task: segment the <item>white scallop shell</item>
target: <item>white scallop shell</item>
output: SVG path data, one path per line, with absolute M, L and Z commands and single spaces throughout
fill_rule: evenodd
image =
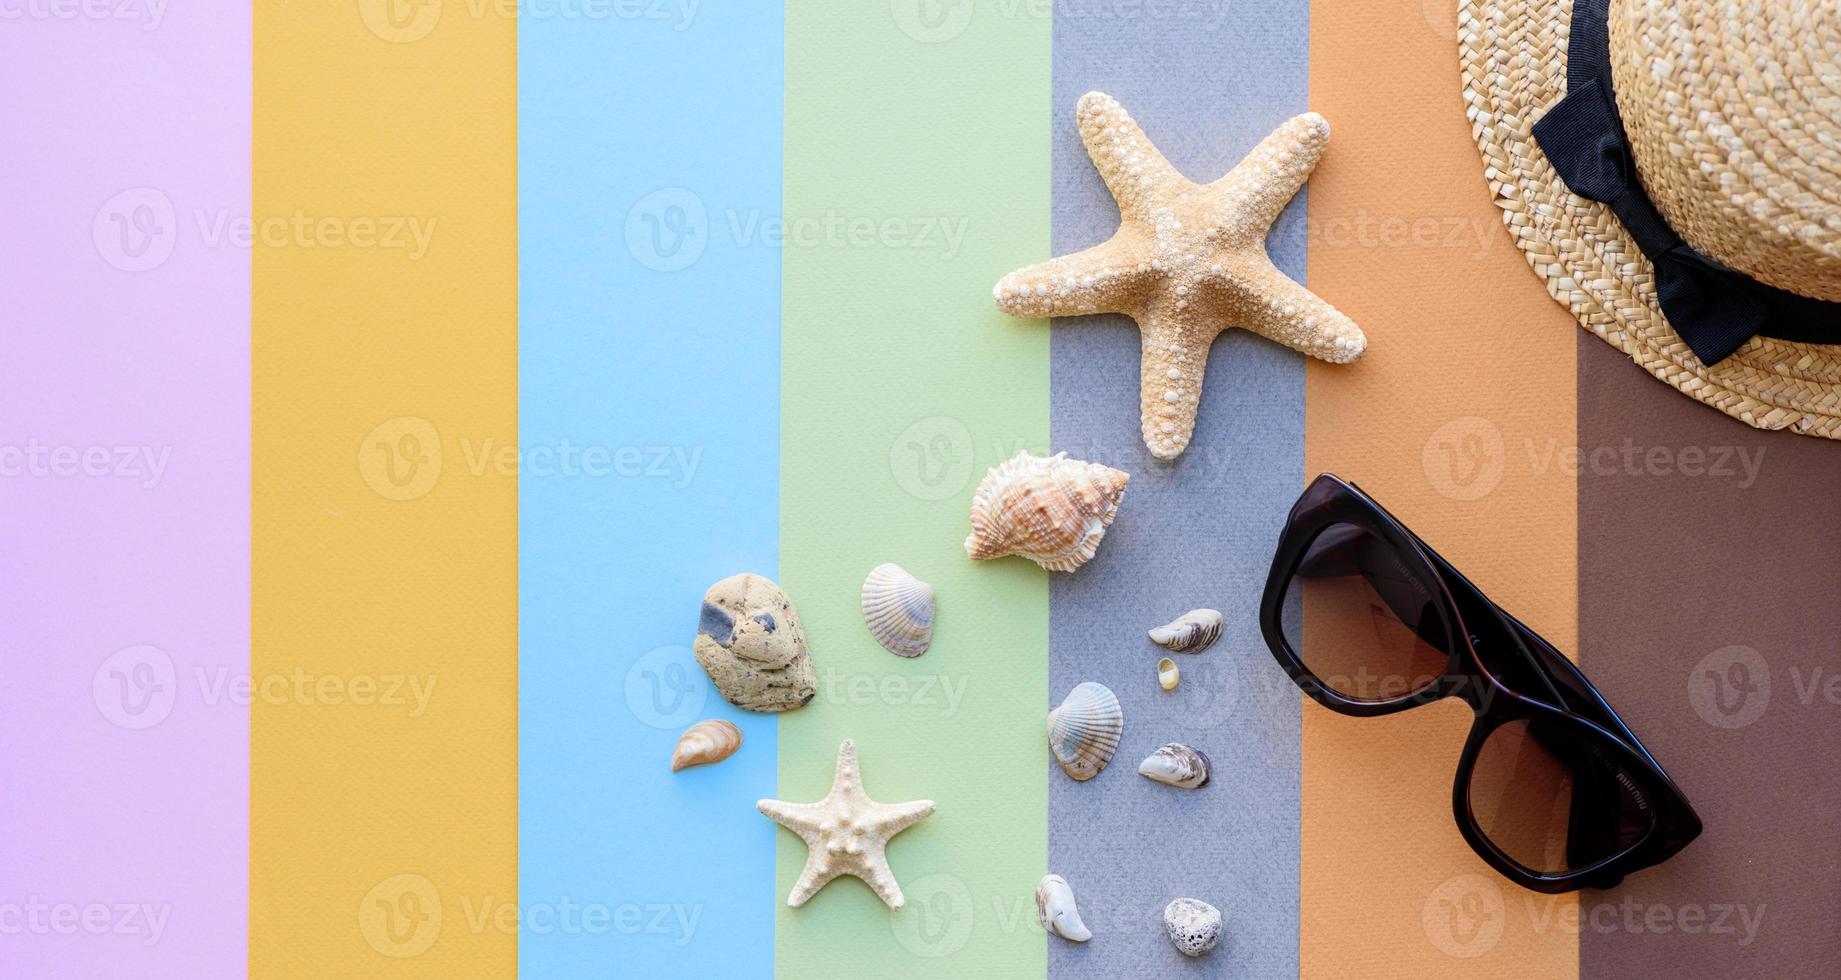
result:
M 903 658 L 916 657 L 926 652 L 931 640 L 936 602 L 933 586 L 919 580 L 897 564 L 885 563 L 874 568 L 865 579 L 861 595 L 861 610 L 870 632 L 883 647 Z
M 1205 754 L 1189 746 L 1178 743 L 1169 743 L 1159 748 L 1140 764 L 1139 773 L 1153 780 L 1177 787 L 1192 789 L 1204 785 L 1210 779 L 1210 763 Z
M 1036 893 L 1039 920 L 1046 931 L 1074 942 L 1087 942 L 1093 934 L 1084 924 L 1078 912 L 1070 886 L 1060 875 L 1049 874 L 1040 880 Z
M 717 763 L 734 754 L 741 746 L 743 739 L 742 731 L 734 724 L 725 720 L 713 719 L 695 723 L 683 733 L 675 746 L 671 761 L 671 769 L 675 772 L 691 766 Z
M 1219 637 L 1223 624 L 1223 615 L 1219 610 L 1204 608 L 1192 610 L 1166 625 L 1148 631 L 1152 641 L 1175 652 L 1201 653 Z
M 1123 729 L 1123 712 L 1116 695 L 1104 685 L 1091 681 L 1078 684 L 1058 707 L 1049 712 L 1047 722 L 1050 748 L 1065 772 L 1076 781 L 1090 780 L 1105 767 L 1117 749 Z
M 1185 956 L 1199 957 L 1215 948 L 1222 932 L 1222 913 L 1208 903 L 1192 898 L 1178 898 L 1167 904 L 1164 914 L 1166 930 L 1172 944 Z
M 971 533 L 964 542 L 968 554 L 977 561 L 1013 554 L 1029 558 L 1050 571 L 1072 571 L 1091 559 L 1116 513 L 1130 475 L 1099 464 L 1068 459 L 1064 452 L 1047 458 L 1022 453 L 990 469 L 976 491 L 971 506 Z

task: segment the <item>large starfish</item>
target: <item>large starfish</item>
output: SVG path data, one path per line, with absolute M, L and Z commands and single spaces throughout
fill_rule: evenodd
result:
M 803 838 L 809 850 L 804 870 L 788 897 L 787 905 L 798 908 L 832 879 L 847 874 L 862 878 L 891 909 L 902 909 L 905 898 L 887 862 L 884 849 L 889 839 L 933 813 L 936 805 L 930 799 L 885 805 L 869 798 L 864 788 L 854 742 L 846 739 L 839 748 L 833 785 L 826 797 L 815 803 L 800 804 L 761 799 L 756 806 L 762 813 Z
M 1077 120 L 1085 147 L 1119 207 L 1122 223 L 1106 243 L 1013 272 L 999 281 L 993 293 L 1001 309 L 1016 316 L 1041 317 L 1123 313 L 1136 321 L 1141 331 L 1141 424 L 1144 441 L 1155 457 L 1175 459 L 1191 441 L 1209 349 L 1215 337 L 1230 327 L 1244 327 L 1301 352 L 1338 364 L 1355 360 L 1365 350 L 1365 335 L 1350 319 L 1277 269 L 1268 257 L 1264 241 L 1273 222 L 1310 175 L 1329 141 L 1329 124 L 1314 112 L 1294 117 L 1268 136 L 1225 176 L 1205 186 L 1191 182 L 1163 157 L 1116 99 L 1091 91 L 1078 103 Z

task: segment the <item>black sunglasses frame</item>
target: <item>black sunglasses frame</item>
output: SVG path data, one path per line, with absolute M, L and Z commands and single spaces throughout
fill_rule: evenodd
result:
M 1291 510 L 1274 557 L 1260 609 L 1261 629 L 1278 663 L 1306 694 L 1331 711 L 1372 718 L 1450 697 L 1461 697 L 1476 714 L 1458 764 L 1453 790 L 1453 811 L 1460 833 L 1480 857 L 1503 876 L 1528 889 L 1546 893 L 1616 886 L 1626 874 L 1667 860 L 1700 834 L 1702 822 L 1674 783 L 1579 670 L 1554 647 L 1496 605 L 1418 537 L 1353 484 L 1327 473 L 1313 481 Z M 1420 688 L 1381 700 L 1351 699 L 1325 685 L 1283 635 L 1282 616 L 1289 584 L 1318 535 L 1333 524 L 1352 524 L 1378 537 L 1436 587 L 1435 603 L 1452 648 L 1444 673 Z M 1466 793 L 1477 758 L 1486 738 L 1502 724 L 1531 719 L 1582 727 L 1596 743 L 1616 753 L 1619 769 L 1636 783 L 1638 800 L 1648 805 L 1653 819 L 1648 833 L 1625 849 L 1592 865 L 1559 873 L 1541 873 L 1522 867 L 1490 841 L 1479 826 Z M 1548 691 L 1511 690 L 1478 649 L 1485 634 L 1507 641 L 1490 643 L 1491 653 L 1522 658 L 1525 675 L 1540 677 Z M 1469 623 L 1460 608 L 1459 595 L 1473 612 Z

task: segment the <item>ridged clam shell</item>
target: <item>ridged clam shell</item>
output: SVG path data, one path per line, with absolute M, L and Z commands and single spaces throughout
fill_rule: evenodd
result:
M 1168 657 L 1160 658 L 1158 666 L 1158 674 L 1160 686 L 1167 691 L 1174 690 L 1180 682 L 1180 670 L 1174 661 Z
M 1139 773 L 1153 780 L 1186 789 L 1198 788 L 1208 782 L 1210 775 L 1210 763 L 1205 754 L 1189 746 L 1178 743 L 1170 743 L 1162 746 L 1140 764 Z
M 865 579 L 861 595 L 861 610 L 870 632 L 883 647 L 903 658 L 916 657 L 926 652 L 931 640 L 936 601 L 933 586 L 919 580 L 897 564 L 885 563 L 874 568 Z
M 680 736 L 672 755 L 671 768 L 674 772 L 693 766 L 717 763 L 734 754 L 741 746 L 743 739 L 742 731 L 735 725 L 725 720 L 714 719 L 698 722 L 689 728 Z
M 1223 625 L 1223 615 L 1218 610 L 1204 608 L 1192 610 L 1166 625 L 1148 631 L 1152 641 L 1175 652 L 1200 653 L 1218 639 Z
M 1117 749 L 1123 729 L 1123 712 L 1114 691 L 1097 682 L 1082 682 L 1072 689 L 1062 703 L 1048 714 L 1048 732 L 1051 751 L 1066 773 L 1077 782 L 1091 779 L 1105 767 Z
M 1071 888 L 1062 876 L 1051 874 L 1040 880 L 1036 893 L 1039 920 L 1046 931 L 1074 942 L 1085 942 L 1092 938 L 1092 933 L 1084 924 L 1077 909 Z
M 1129 478 L 1127 473 L 1098 464 L 1069 459 L 1064 452 L 1044 459 L 1024 452 L 990 469 L 976 491 L 971 506 L 971 532 L 964 545 L 972 559 L 983 560 L 1012 554 L 1027 557 L 1049 571 L 1072 571 L 1092 558 L 1115 514 Z
M 1185 956 L 1199 957 L 1215 948 L 1222 932 L 1222 914 L 1218 909 L 1207 903 L 1193 898 L 1178 898 L 1167 904 L 1164 914 L 1166 930 L 1172 944 Z

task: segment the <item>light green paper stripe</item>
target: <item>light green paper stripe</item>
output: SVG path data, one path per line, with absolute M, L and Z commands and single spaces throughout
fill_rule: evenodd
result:
M 799 909 L 779 906 L 775 964 L 780 977 L 1044 976 L 1046 940 L 1034 922 L 1033 889 L 1046 870 L 1048 602 L 1045 574 L 1021 558 L 971 563 L 963 549 L 970 495 L 986 467 L 1022 448 L 1045 453 L 1049 439 L 1049 332 L 1045 323 L 1010 320 L 995 310 L 989 291 L 1003 272 L 1047 257 L 1050 233 L 1049 113 L 1051 20 L 1028 5 L 816 0 L 787 4 L 785 80 L 781 522 L 782 582 L 804 618 L 820 685 L 813 703 L 780 719 L 779 797 L 803 803 L 826 794 L 840 741 L 856 740 L 868 793 L 885 802 L 933 798 L 937 813 L 895 839 L 888 853 L 908 906 L 892 913 L 856 878 L 837 879 Z M 859 611 L 860 583 L 873 565 L 896 561 L 937 588 L 939 612 L 932 649 L 912 661 L 894 657 L 870 638 Z M 777 900 L 783 904 L 807 857 L 804 844 L 784 830 L 778 834 Z

